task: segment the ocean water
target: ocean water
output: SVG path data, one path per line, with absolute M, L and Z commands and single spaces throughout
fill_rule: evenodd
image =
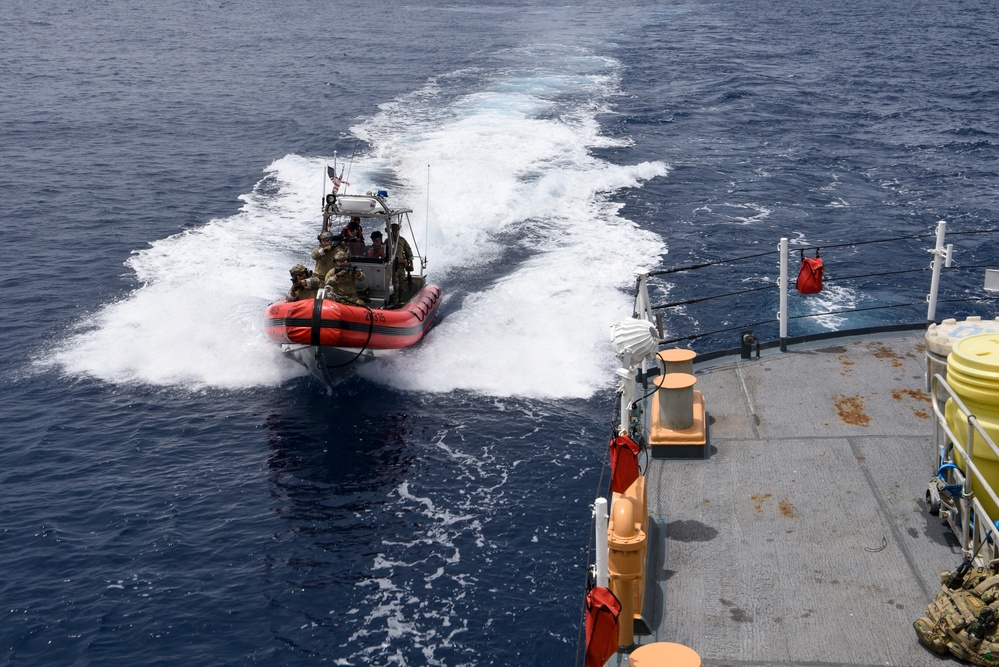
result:
M 815 2 L 468 3 L 129 2 L 94 0 L 65 6 L 9 0 L 0 19 L 0 193 L 0 304 L 0 434 L 0 655 L 5 664 L 576 665 L 592 500 L 601 484 L 614 387 L 609 325 L 631 314 L 634 273 L 773 250 L 782 235 L 801 247 L 930 234 L 941 218 L 957 233 L 994 228 L 999 206 L 999 29 L 991 3 Z M 345 164 L 352 191 L 388 189 L 391 200 L 414 209 L 411 239 L 445 295 L 442 321 L 419 346 L 327 392 L 262 337 L 262 309 L 284 292 L 288 267 L 306 258 L 319 226 L 325 164 Z M 920 301 L 929 277 L 886 274 L 830 286 L 819 298 L 793 301 L 794 314 Z M 981 268 L 996 259 L 993 235 L 953 235 L 959 266 L 946 280 L 947 314 L 994 316 L 980 298 Z M 761 291 L 712 307 L 675 309 L 666 320 L 672 336 L 772 319 L 777 295 Z M 863 255 L 850 247 L 826 250 L 827 277 L 923 267 L 933 239 L 913 238 Z M 775 258 L 662 285 L 656 298 L 680 298 L 774 281 Z M 912 306 L 818 320 L 805 329 L 922 320 L 926 308 Z

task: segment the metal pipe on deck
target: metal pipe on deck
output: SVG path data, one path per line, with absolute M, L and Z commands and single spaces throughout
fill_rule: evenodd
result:
M 932 272 L 930 292 L 927 296 L 928 307 L 927 316 L 927 321 L 934 321 L 936 309 L 941 267 L 942 262 L 946 257 L 949 265 L 949 259 L 947 251 L 944 246 L 945 237 L 947 222 L 940 219 L 937 224 L 936 239 L 935 249 L 929 251 L 935 256 L 931 263 Z
M 782 237 L 778 247 L 780 256 L 779 297 L 779 310 L 778 314 L 779 324 L 780 352 L 787 352 L 788 322 L 788 265 L 789 241 L 787 237 Z
M 595 503 L 594 511 L 595 515 L 596 547 L 595 566 L 596 570 L 595 577 L 597 586 L 607 587 L 609 579 L 608 566 L 608 515 L 607 500 L 603 498 L 598 498 Z
M 616 373 L 621 380 L 618 390 L 619 396 L 619 414 L 618 433 L 627 433 L 629 429 L 631 420 L 631 406 L 637 398 L 637 384 L 634 377 L 635 373 L 635 369 L 618 368 Z
M 641 580 L 643 573 L 643 555 L 647 537 L 644 531 L 636 527 L 635 520 L 636 509 L 634 501 L 630 497 L 621 495 L 616 498 L 612 509 L 613 521 L 608 531 L 610 584 L 609 588 L 617 597 L 621 605 L 620 617 L 619 646 L 628 647 L 634 645 L 635 587 Z

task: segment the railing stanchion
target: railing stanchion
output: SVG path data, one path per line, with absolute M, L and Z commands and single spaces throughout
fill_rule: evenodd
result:
M 935 318 L 941 266 L 946 256 L 949 266 L 950 260 L 950 254 L 944 244 L 947 221 L 940 220 L 937 224 L 935 248 L 930 251 L 933 255 L 933 260 L 931 264 L 932 272 L 930 291 L 927 297 L 928 306 L 927 317 L 927 322 L 933 322 Z
M 596 545 L 595 554 L 595 577 L 597 586 L 607 587 L 609 582 L 608 561 L 608 504 L 606 499 L 601 497 L 596 499 L 595 506 L 595 541 Z
M 780 261 L 779 295 L 779 311 L 778 316 L 779 322 L 780 352 L 787 352 L 788 321 L 788 238 L 782 237 L 779 244 Z

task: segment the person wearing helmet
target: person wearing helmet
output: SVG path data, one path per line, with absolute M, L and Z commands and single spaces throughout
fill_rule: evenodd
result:
M 366 302 L 359 296 L 359 291 L 365 289 L 365 276 L 358 268 L 347 263 L 348 253 L 340 251 L 335 254 L 335 266 L 325 275 L 326 297 L 347 305 L 364 306 Z
M 315 299 L 321 286 L 320 280 L 302 264 L 297 264 L 290 269 L 292 285 L 286 297 L 287 302 L 291 302 L 308 299 Z
M 325 276 L 334 265 L 334 257 L 337 252 L 341 250 L 341 245 L 340 241 L 336 235 L 329 231 L 324 231 L 317 237 L 321 244 L 311 251 L 311 256 L 316 262 L 314 270 L 314 274 L 319 277 Z
M 343 240 L 349 249 L 350 255 L 363 257 L 365 253 L 365 248 L 364 233 L 361 225 L 361 221 L 360 217 L 355 216 L 351 218 L 349 223 L 343 227 L 342 234 Z
M 381 259 L 385 257 L 386 247 L 383 241 L 383 232 L 375 230 L 371 234 L 372 247 L 367 250 L 367 258 Z
M 392 243 L 395 249 L 393 264 L 395 289 L 395 303 L 400 304 L 404 303 L 411 286 L 411 280 L 406 280 L 408 274 L 413 271 L 413 253 L 406 239 L 399 234 L 400 227 L 398 223 L 394 222 L 390 225 Z

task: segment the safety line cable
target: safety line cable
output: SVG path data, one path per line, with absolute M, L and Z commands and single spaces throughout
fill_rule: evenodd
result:
M 760 257 L 776 254 L 779 252 L 775 250 L 762 253 L 704 263 L 651 272 L 647 275 L 652 276 L 664 275 L 702 268 Z
M 765 286 L 721 294 L 659 304 L 650 307 L 654 310 L 665 309 L 678 306 L 695 304 L 715 299 L 742 295 L 762 291 L 778 289 L 779 285 L 767 285 Z M 855 279 L 924 272 L 931 271 L 930 266 L 921 268 L 911 269 L 834 277 L 825 277 L 824 284 L 830 284 Z M 962 266 L 941 267 L 946 271 L 956 271 L 972 269 L 990 268 L 994 265 L 970 265 Z M 791 284 L 796 285 L 797 281 Z
M 923 234 L 838 244 L 820 244 L 794 245 L 793 250 L 803 250 L 817 248 L 825 249 L 857 246 L 906 240 L 912 240 L 935 237 L 935 233 Z M 775 250 L 767 252 L 725 259 L 652 272 L 647 275 L 651 276 L 664 275 L 729 263 L 771 255 L 780 252 Z M 947 236 L 998 233 L 999 229 L 987 229 L 985 230 L 948 231 Z
M 837 244 L 827 244 L 811 243 L 803 245 L 795 244 L 794 249 L 805 249 L 820 248 L 824 250 L 831 248 L 852 247 L 864 245 L 918 239 L 935 237 L 935 233 L 888 238 Z
M 846 310 L 807 314 L 794 316 L 789 316 L 789 320 L 845 314 L 868 311 L 919 306 L 926 306 L 925 300 L 911 303 L 876 306 Z M 685 341 L 689 341 L 723 333 L 769 324 L 774 325 L 779 322 L 775 319 L 770 319 L 764 321 L 746 324 L 684 337 L 660 340 L 660 344 L 668 344 Z M 937 303 L 956 303 L 994 301 L 999 298 L 999 294 L 995 297 L 970 297 L 958 299 L 938 299 Z
M 953 231 L 949 230 L 945 233 L 949 236 L 956 235 L 969 235 L 991 233 L 995 233 L 999 232 L 999 229 L 987 229 L 985 230 L 979 230 L 957 231 Z
M 733 292 L 666 303 L 652 306 L 652 310 L 659 309 L 664 309 L 682 305 L 688 305 L 725 297 L 738 296 L 755 292 L 778 289 L 779 285 L 770 285 Z M 922 272 L 930 270 L 924 266 L 924 268 L 903 270 L 869 274 L 862 274 L 832 278 L 827 278 L 823 281 L 827 284 L 846 280 L 887 275 L 893 275 L 914 272 Z
M 760 291 L 778 289 L 777 285 L 762 286 L 764 287 L 753 288 L 737 292 L 734 292 L 711 296 L 690 299 L 651 306 L 652 310 L 663 309 L 683 305 L 687 305 L 725 297 L 736 296 L 750 293 Z
M 824 283 L 830 283 L 847 280 L 863 278 L 893 275 L 916 272 L 922 272 L 929 271 L 930 267 L 923 267 L 923 268 L 892 271 L 883 272 L 879 273 L 861 274 L 829 278 L 825 278 Z

